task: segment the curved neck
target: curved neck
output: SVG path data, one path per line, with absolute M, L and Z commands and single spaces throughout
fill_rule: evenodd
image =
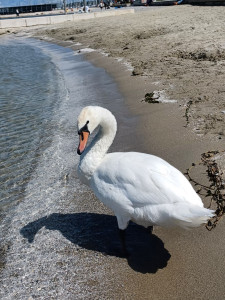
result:
M 85 151 L 81 156 L 80 160 L 79 169 L 80 174 L 84 177 L 89 181 L 91 177 L 96 169 L 100 164 L 106 154 L 114 139 L 116 134 L 117 128 L 117 124 L 114 116 L 111 114 L 103 116 L 101 121 L 99 125 L 99 130 L 95 137 Z M 87 182 L 84 183 L 88 184 Z

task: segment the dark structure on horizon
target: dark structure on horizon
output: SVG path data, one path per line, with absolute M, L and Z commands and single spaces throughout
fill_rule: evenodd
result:
M 16 10 L 18 9 L 20 13 L 38 12 L 47 11 L 51 11 L 57 9 L 64 9 L 64 4 L 66 4 L 66 2 L 69 7 L 74 7 L 81 1 L 77 0 L 14 0 L 16 1 L 8 0 L 0 0 L 0 14 L 16 14 Z

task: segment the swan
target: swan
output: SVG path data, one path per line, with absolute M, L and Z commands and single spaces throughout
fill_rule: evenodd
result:
M 197 194 L 190 183 L 182 173 L 177 169 L 164 160 L 156 156 L 148 154 L 135 152 L 125 152 L 107 153 L 107 152 L 115 137 L 117 129 L 117 123 L 113 114 L 107 109 L 97 106 L 88 106 L 83 108 L 78 118 L 78 124 L 79 144 L 77 152 L 80 156 L 80 161 L 78 167 L 78 175 L 81 181 L 92 189 L 98 199 L 114 212 L 117 220 L 124 251 L 125 251 L 125 231 L 130 220 L 147 228 L 157 225 L 157 226 L 172 227 L 176 226 L 185 228 L 196 227 L 207 222 L 208 219 L 214 216 L 214 211 L 204 208 L 201 198 Z M 90 135 L 98 127 L 98 132 L 88 147 L 87 142 Z

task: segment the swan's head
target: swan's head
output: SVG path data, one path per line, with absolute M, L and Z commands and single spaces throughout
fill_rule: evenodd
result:
M 83 109 L 78 118 L 78 133 L 80 137 L 80 142 L 77 151 L 78 154 L 81 155 L 85 149 L 90 134 L 100 125 L 105 128 L 105 130 L 109 127 L 114 127 L 114 125 L 116 129 L 116 122 L 115 118 L 112 114 L 111 112 L 104 108 L 96 106 L 88 106 L 84 108 Z

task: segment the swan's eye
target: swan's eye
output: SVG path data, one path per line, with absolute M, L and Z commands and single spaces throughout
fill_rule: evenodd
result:
M 89 122 L 88 120 L 85 125 L 79 130 L 78 131 L 78 135 L 81 135 L 82 141 L 84 137 L 83 136 L 83 132 L 88 132 L 90 135 L 90 131 L 88 129 L 87 125 Z

